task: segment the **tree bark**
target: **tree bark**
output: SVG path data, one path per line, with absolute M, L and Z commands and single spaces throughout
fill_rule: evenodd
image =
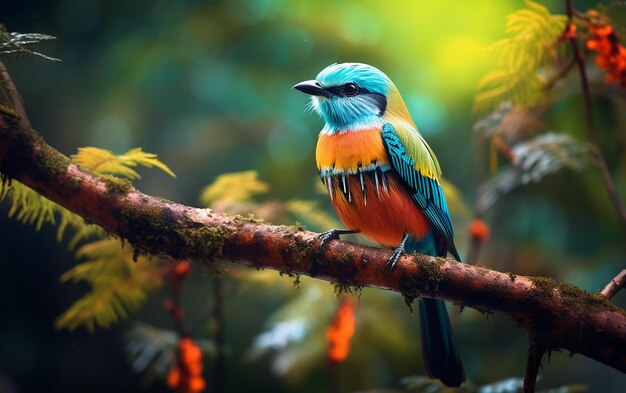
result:
M 385 271 L 385 264 L 392 251 L 333 240 L 321 247 L 316 234 L 297 227 L 267 225 L 251 218 L 235 217 L 204 209 L 186 206 L 141 193 L 128 182 L 111 177 L 99 175 L 79 167 L 68 158 L 50 146 L 28 125 L 19 112 L 0 105 L 0 169 L 4 181 L 14 179 L 115 235 L 128 240 L 138 252 L 168 255 L 175 259 L 190 259 L 207 263 L 220 259 L 259 268 L 269 268 L 292 274 L 302 274 L 333 282 L 343 288 L 375 287 L 400 292 L 409 305 L 418 296 L 444 299 L 463 306 L 506 315 L 533 337 L 540 339 L 545 350 L 563 349 L 585 355 L 626 373 L 626 312 L 614 305 L 603 296 L 590 294 L 568 284 L 560 284 L 552 279 L 520 276 L 424 255 L 403 255 L 392 273 Z

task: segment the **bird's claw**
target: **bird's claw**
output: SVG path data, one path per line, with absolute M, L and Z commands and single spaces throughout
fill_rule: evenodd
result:
M 318 238 L 320 242 L 320 247 L 322 247 L 327 244 L 330 240 L 334 240 L 339 239 L 339 237 L 340 233 L 338 229 L 332 229 L 322 233 L 318 236 Z
M 318 237 L 320 242 L 320 246 L 324 246 L 328 241 L 333 240 L 338 240 L 340 237 L 340 235 L 348 234 L 352 234 L 359 233 L 359 230 L 345 229 L 337 229 L 335 228 L 322 233 Z
M 404 247 L 397 247 L 393 252 L 387 261 L 385 265 L 385 271 L 389 270 L 389 272 L 393 272 L 395 268 L 397 262 L 404 251 Z

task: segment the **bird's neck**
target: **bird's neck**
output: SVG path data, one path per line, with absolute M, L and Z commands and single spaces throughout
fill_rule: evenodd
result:
M 322 135 L 327 135 L 340 134 L 348 132 L 357 132 L 365 130 L 378 129 L 382 129 L 382 126 L 387 123 L 396 124 L 403 124 L 406 128 L 417 129 L 405 104 L 397 89 L 393 88 L 389 95 L 387 108 L 382 115 L 375 114 L 358 116 L 353 118 L 348 116 L 331 106 L 327 106 L 324 111 L 319 111 L 325 121 L 325 125 L 321 132 Z
M 321 132 L 321 134 L 325 135 L 340 134 L 348 132 L 358 132 L 363 130 L 376 129 L 381 129 L 385 122 L 380 116 L 369 116 L 362 119 L 346 122 L 338 122 L 327 119 L 325 119 L 325 125 Z

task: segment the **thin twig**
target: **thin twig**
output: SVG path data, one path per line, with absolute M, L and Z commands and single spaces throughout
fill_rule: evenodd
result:
M 7 94 L 9 102 L 8 103 L 11 107 L 19 113 L 23 122 L 26 126 L 30 127 L 30 124 L 23 103 L 22 97 L 21 97 L 10 76 L 6 67 L 2 61 L 0 61 L 0 77 L 1 83 L 3 87 Z
M 624 269 L 605 286 L 599 293 L 599 294 L 603 296 L 609 300 L 613 298 L 617 292 L 618 292 L 626 286 L 626 269 Z
M 524 393 L 534 393 L 539 370 L 541 366 L 543 357 L 545 353 L 545 349 L 538 342 L 536 338 L 531 335 L 529 337 L 529 344 L 527 358 L 526 370 L 524 380 Z
M 601 173 L 604 184 L 612 202 L 616 209 L 623 224 L 626 225 L 626 207 L 618 193 L 612 178 L 606 161 L 599 147 L 597 132 L 593 120 L 591 97 L 584 61 L 581 56 L 579 50 L 578 43 L 575 37 L 571 37 L 570 42 L 574 57 L 578 68 L 581 81 L 587 134 L 590 141 L 597 153 L 597 158 L 598 167 Z M 571 0 L 566 0 L 566 4 L 568 21 L 568 27 L 571 22 L 575 11 L 574 11 Z
M 213 285 L 214 305 L 213 309 L 214 329 L 215 350 L 214 371 L 214 387 L 213 391 L 216 393 L 220 393 L 224 392 L 225 368 L 225 352 L 224 347 L 225 343 L 224 336 L 224 320 L 223 305 L 224 301 L 223 297 L 222 278 L 219 274 L 213 277 Z
M 574 66 L 576 65 L 576 60 L 573 56 L 567 63 L 559 72 L 554 75 L 545 83 L 543 87 L 544 91 L 547 91 L 553 88 L 556 83 L 560 80 L 566 77 Z

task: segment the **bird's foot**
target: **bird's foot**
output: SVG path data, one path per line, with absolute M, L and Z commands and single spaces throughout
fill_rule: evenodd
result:
M 349 234 L 359 233 L 359 231 L 358 230 L 336 229 L 337 228 L 321 233 L 318 237 L 320 244 L 321 248 L 325 245 L 331 240 L 339 239 L 340 235 Z
M 404 247 L 402 246 L 397 246 L 399 247 L 395 248 L 392 254 L 385 264 L 385 270 L 389 270 L 391 273 L 394 270 L 397 262 L 404 251 Z
M 405 234 L 399 246 L 396 247 L 391 255 L 387 261 L 385 265 L 385 270 L 388 270 L 392 273 L 395 268 L 396 264 L 402 254 L 405 250 L 405 244 L 408 238 L 409 238 L 408 234 Z

